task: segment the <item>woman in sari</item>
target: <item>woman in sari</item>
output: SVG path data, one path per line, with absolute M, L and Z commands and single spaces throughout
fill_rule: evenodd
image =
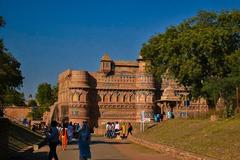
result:
M 90 160 L 91 156 L 90 147 L 90 143 L 91 135 L 88 127 L 87 122 L 83 122 L 83 125 L 79 133 L 79 144 L 80 156 L 80 160 L 87 160 L 89 158 Z
M 63 127 L 61 134 L 62 148 L 63 151 L 66 150 L 67 144 L 68 143 L 67 140 L 67 131 L 65 127 Z

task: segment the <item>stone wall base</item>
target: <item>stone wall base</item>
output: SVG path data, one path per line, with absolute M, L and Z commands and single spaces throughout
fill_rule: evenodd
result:
M 129 136 L 129 140 L 130 140 L 135 143 L 146 147 L 154 150 L 158 152 L 162 152 L 168 154 L 169 154 L 177 159 L 184 160 L 217 160 L 215 159 L 210 157 L 199 155 L 189 152 L 181 150 L 176 148 L 170 147 L 169 146 L 156 143 L 154 143 L 141 139 L 135 138 L 137 137 Z

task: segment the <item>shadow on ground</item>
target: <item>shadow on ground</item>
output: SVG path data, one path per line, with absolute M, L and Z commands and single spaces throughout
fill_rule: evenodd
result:
M 101 144 L 129 144 L 131 143 L 124 141 L 126 140 L 114 141 L 110 139 L 106 139 L 108 140 L 92 140 L 90 145 Z M 72 142 L 68 144 L 68 146 L 73 145 L 74 145 L 78 144 L 78 140 L 73 140 Z
M 10 159 L 8 160 L 41 160 L 48 159 L 48 152 L 39 152 L 35 153 L 27 152 L 29 153 L 24 152 L 26 153 L 16 153 L 8 158 Z
M 99 140 L 95 140 L 91 142 L 91 145 L 100 144 L 131 144 L 129 142 L 119 141 L 115 142 L 117 141 L 103 141 Z

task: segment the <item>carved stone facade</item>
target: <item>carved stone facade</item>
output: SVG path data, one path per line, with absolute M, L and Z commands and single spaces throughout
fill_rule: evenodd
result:
M 100 62 L 100 68 L 98 72 L 90 72 L 79 70 L 67 70 L 60 74 L 58 81 L 59 85 L 58 100 L 58 120 L 62 120 L 66 119 L 75 122 L 81 122 L 84 120 L 88 120 L 94 127 L 110 121 L 131 122 L 139 122 L 141 111 L 145 111 L 146 116 L 152 119 L 154 112 L 158 112 L 158 107 L 155 100 L 160 99 L 161 92 L 168 86 L 176 83 L 172 81 L 163 81 L 161 88 L 155 82 L 152 75 L 145 72 L 145 67 L 148 62 L 143 60 L 141 57 L 135 61 L 114 61 L 105 53 Z M 179 85 L 175 87 L 176 93 L 185 92 L 187 91 Z
M 165 114 L 169 111 L 173 112 L 176 117 L 184 117 L 193 116 L 193 117 L 199 114 L 200 113 L 204 113 L 208 112 L 208 106 L 207 102 L 204 98 L 200 97 L 198 99 L 192 100 L 190 101 L 188 96 L 189 92 L 186 88 L 179 84 L 171 78 L 163 77 L 162 80 L 161 90 L 161 94 L 160 98 L 158 98 L 156 102 L 158 106 L 159 107 L 157 112 L 162 112 L 160 113 Z
M 84 120 L 89 120 L 95 126 L 100 125 L 109 121 L 118 121 L 135 122 L 140 120 L 140 112 L 145 111 L 147 116 L 152 117 L 154 106 L 155 108 L 156 92 L 155 82 L 151 74 L 145 73 L 145 68 L 146 62 L 140 58 L 136 61 L 112 61 L 106 53 L 102 58 L 100 64 L 100 70 L 97 72 L 90 72 L 78 70 L 67 70 L 60 74 L 58 82 L 59 86 L 58 100 L 59 120 L 68 119 L 74 122 L 80 122 Z

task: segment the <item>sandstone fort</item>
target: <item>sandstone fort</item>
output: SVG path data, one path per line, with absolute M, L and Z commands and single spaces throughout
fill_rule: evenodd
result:
M 146 71 L 146 67 L 150 62 L 144 60 L 141 56 L 135 61 L 115 61 L 110 58 L 108 54 L 104 54 L 100 61 L 99 71 L 95 72 L 91 72 L 80 70 L 66 70 L 59 75 L 58 82 L 59 86 L 58 97 L 58 102 L 54 106 L 50 115 L 59 121 L 64 121 L 64 120 L 81 123 L 83 120 L 87 120 L 94 126 L 102 125 L 109 121 L 130 122 L 139 122 L 140 120 L 141 113 L 144 112 L 144 118 L 150 121 L 153 119 L 153 115 L 159 113 L 165 113 L 169 110 L 173 111 L 176 117 L 191 114 L 208 111 L 208 107 L 206 101 L 201 98 L 191 102 L 187 100 L 188 91 L 182 86 L 177 83 L 173 80 L 166 77 L 163 77 L 161 85 L 159 85 L 152 75 Z

